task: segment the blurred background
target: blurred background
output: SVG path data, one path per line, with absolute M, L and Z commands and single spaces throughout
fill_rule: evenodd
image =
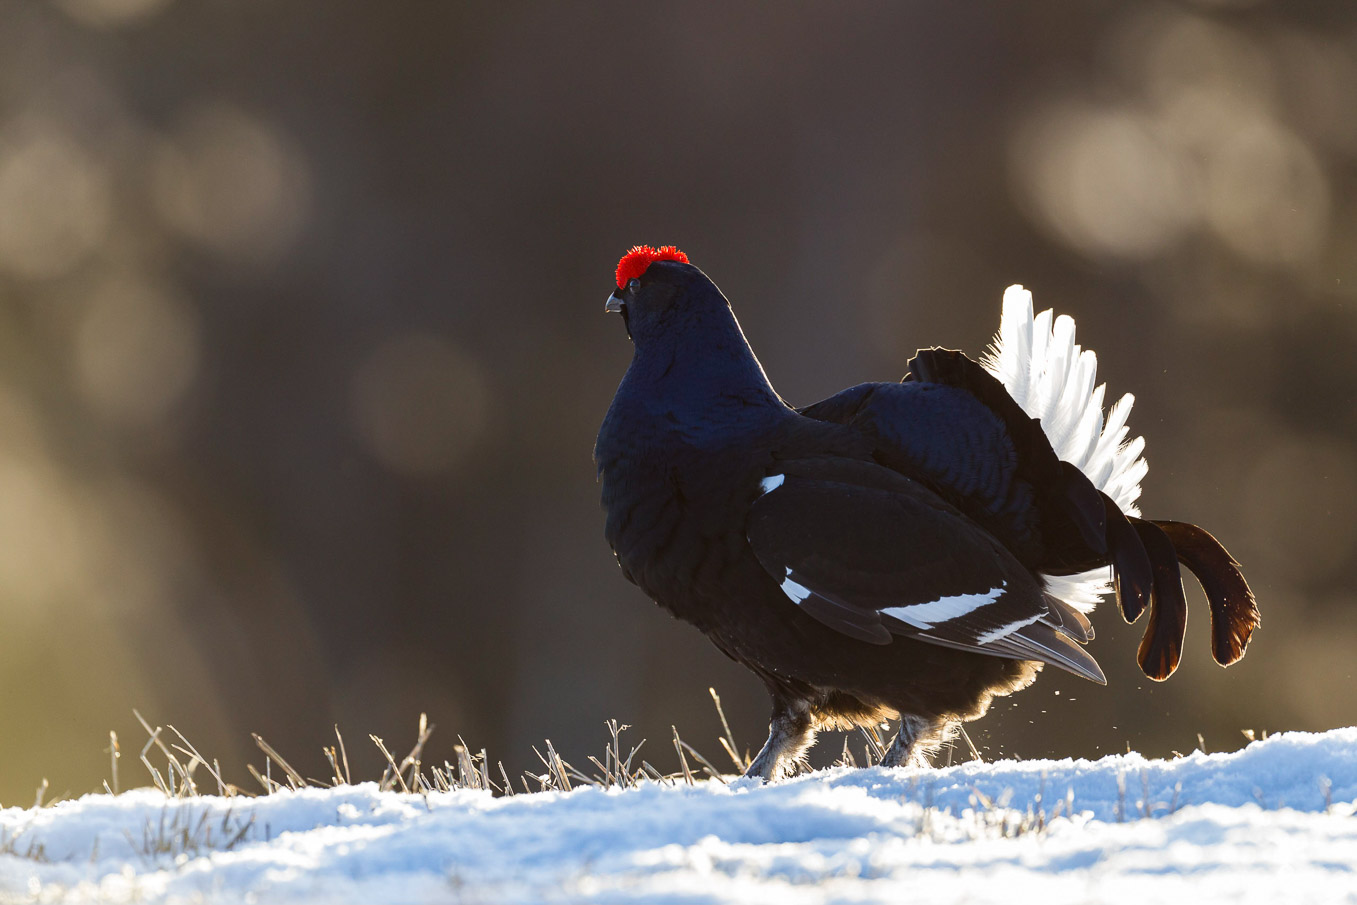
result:
M 767 724 L 761 685 L 624 581 L 604 541 L 591 455 L 594 434 L 631 354 L 621 323 L 601 313 L 618 257 L 633 243 L 677 243 L 724 288 L 779 391 L 800 405 L 865 379 L 897 379 L 916 347 L 938 344 L 979 353 L 997 328 L 1003 287 L 1021 281 L 1043 306 L 1073 315 L 1112 395 L 1137 394 L 1131 429 L 1147 438 L 1146 512 L 1207 525 L 1245 565 L 1265 618 L 1246 660 L 1225 672 L 1210 661 L 1204 600 L 1193 584 L 1187 655 L 1172 682 L 1154 686 L 1134 666 L 1139 633 L 1106 605 L 1095 618 L 1107 689 L 1053 671 L 970 729 L 986 756 L 1092 756 L 1132 746 L 1152 755 L 1241 746 L 1241 730 L 1323 729 L 1356 722 L 1357 587 L 1357 9 L 1351 2 L 670 4 L 275 0 L 4 0 L 0 27 L 0 803 L 27 805 L 44 777 L 56 792 L 91 792 L 108 774 L 108 730 L 122 738 L 125 786 L 144 738 L 130 711 L 177 727 L 243 785 L 258 731 L 307 775 L 328 776 L 320 751 L 340 724 L 357 774 L 376 775 L 372 732 L 403 752 L 423 710 L 437 726 L 428 756 L 450 757 L 458 733 L 518 774 L 545 737 L 573 762 L 601 752 L 608 717 L 630 724 L 652 763 L 674 769 L 669 725 L 715 759 L 719 726 L 706 689 L 718 688 L 739 741 L 757 748 Z

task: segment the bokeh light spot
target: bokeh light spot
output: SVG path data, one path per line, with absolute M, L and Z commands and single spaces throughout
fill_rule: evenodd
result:
M 183 235 L 224 256 L 239 261 L 254 261 L 271 258 L 288 248 L 305 220 L 310 198 L 308 170 L 301 157 L 277 131 L 240 109 L 210 106 L 190 114 L 172 138 L 160 145 L 153 164 L 153 192 L 156 206 L 165 221 Z
M 87 26 L 99 28 L 114 27 L 139 21 L 146 19 L 160 12 L 170 4 L 171 0 L 55 0 L 57 6 L 75 21 Z
M 91 550 L 89 531 L 85 530 L 90 523 L 74 489 L 61 473 L 43 461 L 0 451 L 0 586 L 5 587 L 6 611 L 10 619 L 21 615 L 37 621 L 45 609 L 56 606 L 64 610 L 77 601 L 88 568 Z
M 73 347 L 73 366 L 76 383 L 85 400 L 106 417 L 131 425 L 145 425 L 164 417 L 188 390 L 198 370 L 200 334 L 197 315 L 193 308 L 173 291 L 130 276 L 111 277 L 90 295 L 78 324 Z
M 1162 142 L 1146 119 L 1128 110 L 1086 108 L 1069 103 L 1033 117 L 1015 141 L 1013 158 L 1019 187 L 1038 216 L 1037 220 L 1067 243 L 1090 254 L 1139 259 L 1152 255 L 1176 240 L 1195 214 L 1199 190 L 1191 173 Z
M 1306 145 L 1280 126 L 1260 120 L 1218 147 L 1208 171 L 1208 220 L 1213 229 L 1235 252 L 1260 264 L 1307 264 L 1319 254 L 1327 237 L 1329 214 L 1329 190 L 1323 171 Z
M 1156 9 L 1147 15 L 1141 27 L 1127 26 L 1122 34 L 1140 36 L 1129 53 L 1140 56 L 1140 67 L 1148 99 L 1159 104 L 1169 103 L 1182 92 L 1197 89 L 1217 89 L 1234 97 L 1236 103 L 1246 103 L 1270 110 L 1274 102 L 1276 87 L 1273 67 L 1266 52 L 1243 34 L 1201 17 Z
M 483 430 L 487 413 L 488 391 L 478 363 L 442 339 L 426 334 L 409 334 L 386 340 L 363 364 L 355 377 L 352 395 L 353 412 L 358 432 L 373 454 L 389 468 L 404 474 L 435 474 L 453 469 L 475 445 Z
M 111 214 L 111 201 L 107 178 L 97 160 L 75 143 L 58 124 L 44 120 L 26 119 L 8 123 L 0 133 L 0 268 L 20 277 L 37 279 L 57 276 L 72 268 L 104 241 Z

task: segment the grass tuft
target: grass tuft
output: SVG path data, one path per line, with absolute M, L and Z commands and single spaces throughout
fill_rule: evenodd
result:
M 13 856 L 41 863 L 49 863 L 49 859 L 46 854 L 44 845 L 39 841 L 32 839 L 26 839 L 25 829 L 20 829 L 10 832 L 0 826 L 0 856 Z
M 143 861 L 150 864 L 162 858 L 190 858 L 209 852 L 223 852 L 230 851 L 247 840 L 255 824 L 253 815 L 246 819 L 237 817 L 230 808 L 219 818 L 214 818 L 208 808 L 196 813 L 190 808 L 172 808 L 162 807 L 158 821 L 150 821 L 144 826 L 141 839 L 137 840 L 127 834 L 128 843 Z

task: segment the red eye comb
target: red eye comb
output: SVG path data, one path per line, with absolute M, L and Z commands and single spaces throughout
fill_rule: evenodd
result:
M 617 285 L 619 289 L 625 288 L 630 279 L 639 278 L 654 261 L 675 261 L 683 263 L 689 263 L 687 255 L 674 246 L 663 246 L 658 249 L 639 245 L 631 248 L 620 260 L 616 272 Z

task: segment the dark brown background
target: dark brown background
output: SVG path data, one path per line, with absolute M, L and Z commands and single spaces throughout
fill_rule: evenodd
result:
M 669 724 L 714 756 L 718 726 L 705 689 L 718 687 L 742 742 L 762 740 L 766 706 L 758 683 L 625 584 L 603 541 L 590 453 L 595 431 L 630 354 L 620 323 L 601 314 L 617 258 L 631 243 L 677 243 L 726 290 L 777 388 L 800 404 L 864 379 L 896 379 L 916 346 L 939 344 L 979 352 L 997 325 L 1003 287 L 1018 281 L 1077 322 L 1113 394 L 1138 394 L 1132 428 L 1148 440 L 1145 510 L 1208 525 L 1247 566 L 1265 621 L 1247 660 L 1226 673 L 1209 662 L 1203 603 L 1194 586 L 1188 655 L 1173 682 L 1155 687 L 1133 665 L 1138 631 L 1101 609 L 1095 651 L 1111 679 L 1105 690 L 1053 672 L 972 729 L 989 754 L 1092 755 L 1133 746 L 1149 754 L 1238 746 L 1241 729 L 1320 729 L 1354 722 L 1357 381 L 1357 15 L 1351 2 L 648 4 L 333 2 L 329 0 L 4 0 L 0 23 L 0 802 L 26 804 L 44 776 L 56 791 L 88 792 L 106 775 L 109 728 L 133 755 L 143 742 L 130 709 L 178 727 L 243 783 L 256 730 L 313 776 L 338 721 L 365 776 L 377 769 L 366 732 L 405 746 L 422 710 L 438 725 L 431 754 L 448 757 L 457 732 L 517 772 L 545 736 L 575 762 L 601 750 L 606 717 L 634 724 L 655 763 L 670 767 Z

